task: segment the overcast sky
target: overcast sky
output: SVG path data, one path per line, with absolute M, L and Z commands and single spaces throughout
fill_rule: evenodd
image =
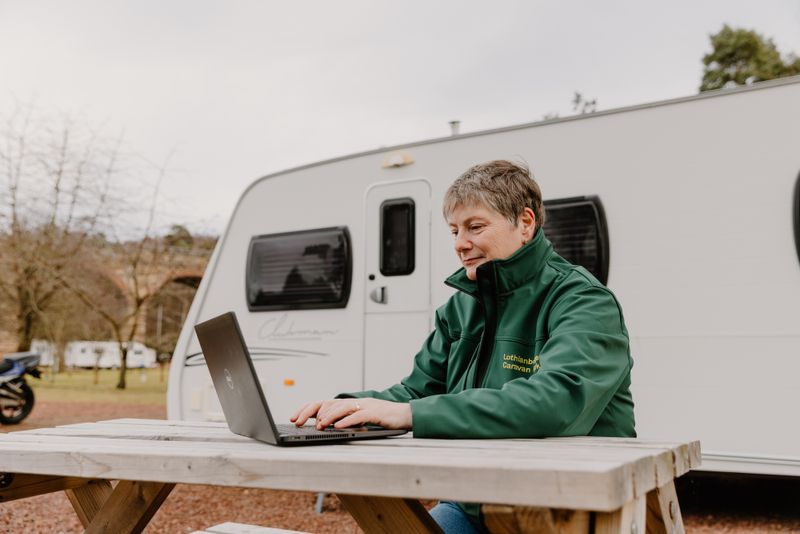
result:
M 695 94 L 702 74 L 701 57 L 710 50 L 709 37 L 725 24 L 753 29 L 773 39 L 781 52 L 800 54 L 800 0 L 747 1 L 743 0 L 603 1 L 411 1 L 395 2 L 330 0 L 295 2 L 181 0 L 71 1 L 0 0 L 0 106 L 7 109 L 16 101 L 33 102 L 42 110 L 72 113 L 104 127 L 110 136 L 123 131 L 128 148 L 158 162 L 174 151 L 164 189 L 162 216 L 167 222 L 185 223 L 195 231 L 221 232 L 243 188 L 259 176 L 306 163 L 367 149 L 449 135 L 448 120 L 459 119 L 465 132 L 540 120 L 546 113 L 571 114 L 571 100 L 576 89 L 605 109 Z

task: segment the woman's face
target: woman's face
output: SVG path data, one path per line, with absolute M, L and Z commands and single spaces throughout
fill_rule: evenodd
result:
M 481 204 L 457 205 L 450 214 L 447 221 L 453 234 L 455 251 L 466 271 L 467 277 L 473 281 L 477 279 L 476 271 L 478 266 L 490 260 L 507 258 L 532 238 L 535 225 L 535 218 L 531 208 L 526 208 L 515 225 L 499 213 Z

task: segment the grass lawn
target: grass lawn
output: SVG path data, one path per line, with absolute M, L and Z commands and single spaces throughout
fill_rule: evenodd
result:
M 163 369 L 163 381 L 161 375 L 162 371 L 158 368 L 150 369 L 128 369 L 126 375 L 126 389 L 122 390 L 115 388 L 119 378 L 119 369 L 100 369 L 95 383 L 95 370 L 75 369 L 54 374 L 44 367 L 41 380 L 30 377 L 25 377 L 29 384 L 33 387 L 37 400 L 49 401 L 90 402 L 121 404 L 129 404 L 166 405 L 166 398 L 168 367 Z

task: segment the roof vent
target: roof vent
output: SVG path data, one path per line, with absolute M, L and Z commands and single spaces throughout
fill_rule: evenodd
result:
M 460 121 L 458 120 L 452 120 L 454 121 L 449 121 L 449 123 L 451 130 L 451 136 L 455 136 L 459 135 L 460 131 Z

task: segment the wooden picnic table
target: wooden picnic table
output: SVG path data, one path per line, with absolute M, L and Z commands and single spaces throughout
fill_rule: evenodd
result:
M 615 532 L 628 534 L 684 531 L 673 480 L 700 464 L 700 442 L 655 442 L 636 439 L 591 437 L 490 440 L 441 440 L 400 437 L 335 445 L 295 447 L 276 447 L 232 434 L 224 423 L 122 419 L 0 434 L 0 503 L 64 489 L 87 532 L 140 533 L 177 483 L 335 493 L 366 533 L 428 533 L 440 531 L 418 499 L 441 499 L 482 503 L 487 524 L 493 532 Z M 114 488 L 109 481 L 120 480 Z

